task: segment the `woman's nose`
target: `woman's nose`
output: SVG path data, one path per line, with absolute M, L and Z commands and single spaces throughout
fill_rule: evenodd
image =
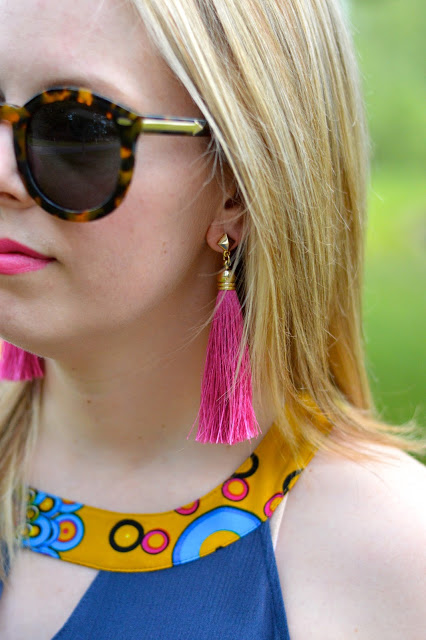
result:
M 14 150 L 12 126 L 8 122 L 0 121 L 0 206 L 19 208 L 25 208 L 34 205 L 34 201 L 28 193 L 20 175 L 18 169 Z

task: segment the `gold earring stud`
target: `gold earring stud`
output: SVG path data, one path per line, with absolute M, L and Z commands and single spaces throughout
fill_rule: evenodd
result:
M 217 278 L 218 290 L 235 290 L 236 286 L 236 280 L 235 275 L 230 270 L 231 263 L 230 256 L 230 249 L 229 251 L 230 244 L 229 239 L 226 233 L 219 239 L 217 245 L 221 247 L 223 251 L 223 259 L 224 263 L 223 265 L 223 269 Z

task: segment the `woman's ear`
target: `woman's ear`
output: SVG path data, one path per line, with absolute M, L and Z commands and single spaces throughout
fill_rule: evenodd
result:
M 238 189 L 234 189 L 234 193 L 225 195 L 222 209 L 218 212 L 218 216 L 211 223 L 207 231 L 206 240 L 210 248 L 218 252 L 224 251 L 216 244 L 225 232 L 230 240 L 230 251 L 234 249 L 240 244 L 242 237 L 244 220 L 243 211 L 243 206 L 239 196 Z

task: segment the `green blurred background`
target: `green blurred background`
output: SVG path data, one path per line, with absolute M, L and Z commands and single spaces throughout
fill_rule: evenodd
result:
M 426 312 L 425 280 L 426 200 L 423 175 L 426 165 L 425 141 L 426 123 L 426 93 L 424 67 L 424 35 L 426 31 L 426 6 L 423 0 L 345 0 L 349 15 L 361 70 L 373 148 L 372 178 L 369 200 L 369 224 L 364 301 L 364 324 L 369 375 L 377 407 L 388 422 L 399 424 L 413 419 L 425 429 L 426 421 L 425 391 L 426 387 L 426 343 L 424 335 Z

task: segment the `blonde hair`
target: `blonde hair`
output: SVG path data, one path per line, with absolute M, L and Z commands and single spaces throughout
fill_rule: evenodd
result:
M 376 443 L 422 454 L 426 449 L 413 424 L 393 426 L 382 423 L 373 406 L 364 363 L 361 305 L 369 157 L 369 144 L 358 70 L 350 35 L 338 0 L 127 0 L 142 20 L 162 56 L 203 112 L 212 130 L 216 166 L 232 171 L 244 210 L 244 234 L 234 260 L 242 282 L 239 292 L 245 315 L 244 341 L 249 343 L 254 389 L 261 397 L 265 388 L 277 419 L 295 456 L 304 442 L 356 460 L 375 455 L 368 445 Z M 35 439 L 34 402 L 38 382 L 4 383 L 0 406 L 0 535 L 13 563 L 17 529 L 21 532 L 25 521 L 25 493 L 23 471 Z M 333 426 L 332 437 L 325 437 L 319 425 L 324 418 Z

